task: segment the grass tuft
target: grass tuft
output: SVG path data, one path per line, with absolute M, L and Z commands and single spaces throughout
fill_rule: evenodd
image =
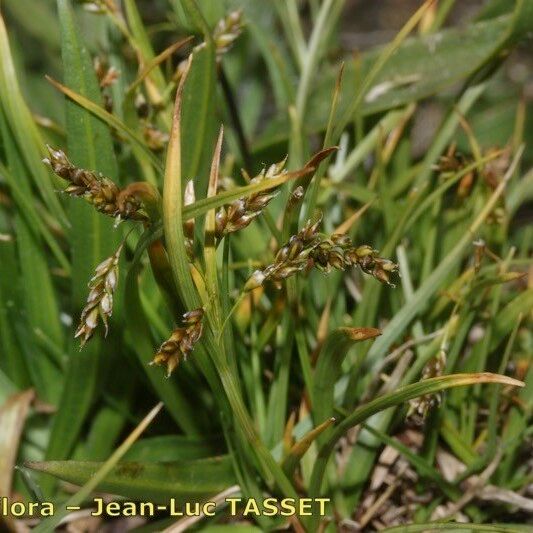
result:
M 47 531 L 84 528 L 98 493 L 107 501 L 165 504 L 175 497 L 180 511 L 206 501 L 218 502 L 215 509 L 180 518 L 162 512 L 120 519 L 121 529 L 145 531 L 226 530 L 365 531 L 524 531 L 531 528 L 533 377 L 533 289 L 531 208 L 533 115 L 528 95 L 530 66 L 522 53 L 531 43 L 533 0 L 497 1 L 457 28 L 452 23 L 463 16 L 463 2 L 429 0 L 398 22 L 399 32 L 382 45 L 355 51 L 345 44 L 354 24 L 349 1 L 162 0 L 145 5 L 134 0 L 63 0 L 39 2 L 39 19 L 58 22 L 58 33 L 43 31 L 26 11 L 27 0 L 5 0 L 0 23 L 0 495 L 23 503 L 53 502 L 54 516 L 0 515 L 0 529 Z M 272 512 L 265 501 L 295 500 L 295 513 Z M 113 516 L 91 517 L 90 531 L 114 528 Z M 381 35 L 383 1 L 371 35 Z M 225 497 L 242 498 L 235 514 Z

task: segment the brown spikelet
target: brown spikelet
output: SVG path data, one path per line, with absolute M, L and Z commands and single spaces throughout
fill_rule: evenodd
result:
M 456 149 L 456 144 L 452 143 L 448 148 L 445 154 L 441 156 L 436 164 L 432 168 L 443 174 L 453 173 L 459 171 L 470 163 L 469 159 L 461 152 Z
M 390 280 L 391 274 L 398 271 L 398 266 L 393 262 L 378 255 L 378 252 L 368 245 L 354 246 L 350 238 L 346 235 L 333 234 L 329 239 L 323 240 L 314 252 L 313 257 L 316 267 L 323 271 L 328 272 L 334 269 L 344 270 L 346 268 L 357 266 L 364 272 L 372 276 L 380 282 L 393 286 Z
M 97 326 L 100 318 L 104 324 L 106 336 L 108 331 L 108 319 L 111 317 L 113 309 L 113 298 L 116 287 L 118 283 L 118 264 L 123 245 L 122 243 L 115 253 L 103 261 L 96 267 L 95 272 L 88 285 L 90 290 L 85 307 L 83 308 L 80 319 L 80 323 L 75 333 L 75 337 L 81 337 L 81 348 L 92 337 Z
M 144 211 L 141 200 L 137 196 L 123 193 L 129 189 L 121 190 L 113 181 L 99 173 L 77 167 L 72 164 L 62 150 L 54 149 L 47 145 L 50 156 L 42 161 L 50 166 L 54 173 L 69 183 L 63 191 L 71 196 L 81 197 L 90 203 L 100 212 L 120 220 L 127 219 L 147 221 L 149 215 Z
M 217 56 L 221 56 L 229 50 L 242 31 L 242 10 L 236 10 L 231 12 L 217 23 L 213 33 L 213 39 L 215 43 Z
M 219 209 L 216 214 L 216 232 L 217 238 L 221 238 L 225 235 L 245 228 L 251 223 L 253 219 L 260 215 L 272 199 L 277 195 L 279 188 L 252 194 L 248 197 L 239 199 L 234 201 L 230 204 Z M 256 184 L 266 180 L 275 178 L 286 173 L 285 167 L 286 159 L 287 158 L 264 169 L 256 176 L 250 180 L 250 184 Z
M 225 17 L 219 20 L 213 31 L 213 39 L 215 47 L 217 62 L 220 62 L 223 55 L 230 50 L 232 46 L 242 32 L 243 27 L 242 16 L 242 10 L 239 9 L 231 12 Z M 185 73 L 187 66 L 187 60 L 183 60 L 178 65 L 174 74 L 173 79 L 177 84 Z M 206 46 L 206 42 L 202 42 L 195 47 L 193 51 L 198 51 Z
M 297 235 L 292 236 L 289 241 L 278 252 L 273 263 L 269 265 L 264 269 L 255 271 L 245 285 L 244 290 L 249 291 L 261 285 L 268 280 L 277 282 L 305 269 L 315 267 L 322 271 L 327 273 L 334 269 L 343 270 L 349 267 L 357 266 L 364 272 L 372 276 L 380 282 L 393 286 L 389 277 L 398 270 L 398 266 L 390 260 L 379 257 L 378 252 L 368 245 L 354 246 L 350 238 L 346 235 L 334 234 L 327 239 L 317 231 L 321 221 L 321 217 L 313 223 L 308 222 Z
M 160 152 L 166 147 L 168 143 L 169 137 L 168 133 L 164 132 L 159 129 L 154 125 L 144 120 L 143 129 L 143 136 L 146 143 L 149 148 L 155 152 Z
M 81 4 L 85 10 L 91 13 L 100 14 L 104 14 L 108 12 L 108 7 L 104 1 L 105 0 L 80 0 Z
M 150 364 L 153 365 L 166 365 L 167 369 L 167 377 L 169 377 L 182 359 L 186 360 L 188 355 L 193 349 L 195 344 L 200 338 L 202 333 L 203 327 L 202 321 L 204 313 L 203 309 L 200 308 L 183 314 L 183 319 L 184 325 L 175 329 L 167 340 L 162 343 Z
M 295 209 L 301 202 L 304 196 L 305 192 L 303 186 L 297 186 L 291 193 L 287 202 L 286 209 L 287 211 L 291 211 Z
M 93 62 L 94 70 L 101 88 L 109 87 L 116 83 L 120 76 L 120 72 L 114 67 L 110 66 L 106 58 L 96 56 Z
M 271 281 L 278 282 L 294 274 L 303 270 L 312 263 L 311 255 L 313 251 L 321 242 L 318 230 L 321 220 L 321 216 L 317 221 L 313 222 L 309 221 L 297 234 L 292 236 L 287 244 L 280 248 L 276 255 L 274 262 L 262 270 L 255 271 L 245 285 L 244 290 L 248 291 L 252 290 L 261 285 L 267 280 Z

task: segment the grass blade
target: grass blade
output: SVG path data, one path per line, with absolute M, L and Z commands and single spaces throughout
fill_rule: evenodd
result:
M 100 105 L 83 95 L 47 76 L 48 81 L 57 89 L 69 98 L 104 122 L 110 127 L 115 129 L 133 144 L 135 144 L 156 169 L 162 171 L 162 166 L 159 160 L 150 150 L 142 139 L 116 116 L 107 111 Z
M 41 161 L 46 152 L 42 138 L 29 109 L 24 100 L 21 92 L 11 54 L 6 28 L 2 17 L 0 14 L 0 93 L 2 97 L 1 103 L 5 113 L 7 121 L 12 132 L 14 141 L 18 146 L 25 165 L 29 171 L 29 175 L 51 213 L 67 228 L 68 224 L 64 211 L 54 190 L 54 183 L 49 172 L 45 168 Z
M 47 458 L 62 459 L 68 456 L 76 441 L 95 394 L 102 351 L 100 340 L 95 338 L 81 354 L 74 338 L 70 342 L 69 359 L 67 364 L 66 381 L 61 400 L 62 408 L 55 419 L 47 451 Z M 72 290 L 73 314 L 77 319 L 87 297 L 87 283 L 91 279 L 94 267 L 113 253 L 118 245 L 118 237 L 110 219 L 101 215 L 90 205 L 84 202 L 72 201 L 68 207 L 72 226 L 70 233 L 72 245 Z M 66 101 L 67 140 L 69 156 L 75 165 L 96 170 L 116 180 L 117 168 L 110 133 L 106 125 L 71 101 Z M 100 91 L 88 52 L 81 43 L 69 0 L 58 0 L 59 19 L 61 28 L 62 54 L 65 73 L 65 81 L 97 106 L 100 101 Z
M 186 461 L 160 462 L 119 462 L 111 469 L 98 485 L 99 490 L 134 500 L 168 504 L 172 497 L 181 502 L 195 502 L 206 501 L 212 496 L 235 484 L 231 461 L 228 456 Z M 52 461 L 48 462 L 28 462 L 25 466 L 77 485 L 83 485 L 90 481 L 102 468 L 105 463 L 97 462 L 65 461 Z
M 524 383 L 509 377 L 490 373 L 480 373 L 476 374 L 459 374 L 443 376 L 424 380 L 405 386 L 394 392 L 377 398 L 358 408 L 341 422 L 334 430 L 332 435 L 320 450 L 313 472 L 309 490 L 311 496 L 319 494 L 326 465 L 336 443 L 345 433 L 348 429 L 362 423 L 371 416 L 390 407 L 401 405 L 411 399 L 421 396 L 435 393 L 449 388 L 484 383 L 495 383 L 523 387 Z
M 105 463 L 101 464 L 98 469 L 94 471 L 86 483 L 82 486 L 80 490 L 66 501 L 64 508 L 60 510 L 53 516 L 42 521 L 34 530 L 38 533 L 53 532 L 62 520 L 68 513 L 67 507 L 73 507 L 80 506 L 88 497 L 106 478 L 132 445 L 140 436 L 150 424 L 162 408 L 163 404 L 159 403 L 151 410 Z
M 382 357 L 408 324 L 423 308 L 430 297 L 438 290 L 447 274 L 456 263 L 467 246 L 475 237 L 476 232 L 489 214 L 502 194 L 520 159 L 523 149 L 517 153 L 511 166 L 492 195 L 466 233 L 447 256 L 431 274 L 413 295 L 409 302 L 394 317 L 384 330 L 382 336 L 373 344 L 368 353 L 368 357 L 372 362 Z
M 313 409 L 313 416 L 315 423 L 320 424 L 327 418 L 333 415 L 334 401 L 334 387 L 342 373 L 342 364 L 350 348 L 354 343 L 377 337 L 381 334 L 381 331 L 375 328 L 339 328 L 330 334 L 326 340 L 320 352 L 317 362 L 314 377 L 314 390 L 312 395 Z

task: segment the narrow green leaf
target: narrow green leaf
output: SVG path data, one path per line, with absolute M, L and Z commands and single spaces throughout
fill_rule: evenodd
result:
M 18 306 L 10 305 L 10 302 L 23 301 L 23 296 L 21 288 L 18 283 L 14 283 L 18 275 L 17 257 L 15 243 L 11 242 L 0 243 L 0 262 L 3 274 L 0 278 L 0 348 L 2 356 L 0 363 L 2 374 L 6 381 L 5 385 L 0 379 L 0 402 L 4 401 L 4 396 L 16 391 L 15 384 L 18 389 L 28 388 L 31 384 L 30 375 L 26 363 L 25 357 L 21 357 L 21 348 L 17 338 L 15 324 L 22 323 L 25 330 L 28 326 L 24 323 L 23 310 Z
M 316 424 L 320 424 L 333 415 L 334 401 L 334 388 L 342 372 L 342 364 L 351 346 L 356 342 L 374 338 L 381 334 L 380 330 L 373 328 L 353 328 L 343 327 L 335 330 L 328 336 L 321 350 L 318 358 L 314 376 L 314 390 L 312 395 L 313 415 Z
M 113 450 L 116 441 L 124 429 L 125 419 L 124 415 L 116 409 L 105 406 L 94 415 L 91 421 L 91 426 L 84 446 L 79 448 L 83 450 L 83 457 L 90 457 L 96 460 L 101 460 L 108 456 Z M 74 457 L 78 457 L 75 453 Z M 129 407 L 125 406 L 126 410 Z
M 211 16 L 214 11 L 203 5 L 201 9 L 196 0 L 174 0 L 172 4 L 176 12 L 181 19 L 185 16 L 195 29 L 203 34 L 204 42 L 196 47 L 192 53 L 192 60 L 183 91 L 183 102 L 181 122 L 181 130 L 188 133 L 182 136 L 182 179 L 187 181 L 194 178 L 196 192 L 199 197 L 204 197 L 206 193 L 209 167 L 211 156 L 211 147 L 216 139 L 217 123 L 215 108 L 216 86 L 216 52 L 209 25 L 202 10 L 207 8 Z M 221 6 L 217 6 L 216 11 L 221 12 Z
M 359 112 L 363 115 L 378 113 L 424 98 L 469 77 L 486 64 L 499 61 L 498 51 L 507 44 L 514 46 L 524 35 L 524 28 L 531 27 L 533 17 L 529 1 L 517 2 L 515 13 L 476 23 L 463 28 L 448 28 L 437 33 L 409 39 L 404 42 L 378 73 L 359 105 Z M 325 130 L 328 120 L 330 96 L 334 87 L 337 71 L 336 66 L 324 74 L 310 98 L 305 127 L 307 134 Z M 357 87 L 357 74 L 353 64 L 347 62 L 337 118 L 337 124 L 354 105 L 353 87 Z M 256 151 L 261 151 L 274 144 L 286 141 L 290 130 L 285 117 L 276 120 L 269 126 L 255 146 Z M 370 72 L 382 52 L 382 48 L 376 48 L 362 55 L 362 70 L 363 76 Z
M 67 275 L 71 275 L 71 266 L 69 262 L 61 248 L 56 236 L 53 235 L 50 229 L 38 215 L 35 210 L 32 204 L 31 193 L 23 184 L 24 180 L 20 181 L 6 168 L 0 162 L 0 171 L 5 178 L 15 201 L 19 212 L 26 221 L 29 228 L 37 239 L 42 238 L 50 249 L 58 263 Z
M 46 458 L 61 459 L 67 457 L 73 448 L 91 404 L 96 390 L 100 358 L 103 354 L 101 341 L 96 337 L 80 354 L 77 342 L 71 339 L 65 386 L 61 400 L 61 408 L 55 418 Z M 74 322 L 79 315 L 87 297 L 87 284 L 92 277 L 94 268 L 102 261 L 113 253 L 118 245 L 118 234 L 113 228 L 112 221 L 98 213 L 92 206 L 84 202 L 72 201 L 69 206 L 71 225 L 70 235 L 72 246 L 72 297 Z M 75 165 L 96 170 L 115 180 L 118 174 L 110 133 L 106 125 L 70 100 L 66 100 L 67 141 L 69 157 Z M 58 6 L 65 82 L 98 106 L 101 100 L 99 87 L 89 54 L 80 41 L 80 33 L 75 23 L 69 0 L 58 0 Z
M 37 344 L 36 331 L 45 331 L 54 344 L 61 346 L 63 342 L 63 331 L 60 323 L 58 303 L 55 296 L 50 269 L 46 256 L 43 252 L 43 244 L 39 235 L 29 219 L 17 213 L 15 217 L 16 252 L 20 271 L 11 263 L 13 271 L 8 270 L 10 262 L 6 262 L 4 276 L 11 274 L 11 279 L 5 278 L 3 293 L 12 297 L 12 302 L 18 302 L 20 309 L 8 309 L 9 315 L 14 318 L 19 314 L 21 320 L 5 326 L 9 329 L 6 340 L 13 335 L 12 342 L 16 337 L 22 346 L 15 348 L 16 352 L 8 354 L 10 358 L 19 357 L 21 350 L 26 358 L 26 362 L 15 363 L 12 367 L 21 377 L 26 367 L 39 394 L 48 401 L 55 404 L 58 400 L 62 383 L 60 370 L 43 352 Z M 20 187 L 22 193 L 27 199 L 31 199 L 31 187 L 27 180 L 26 170 L 19 150 L 1 111 L 0 116 L 0 130 L 7 158 L 8 170 Z M 18 286 L 16 281 L 19 277 L 25 281 Z M 23 331 L 23 339 L 19 336 Z M 6 283 L 13 284 L 10 288 Z
M 517 296 L 498 312 L 494 319 L 494 329 L 491 343 L 490 350 L 494 350 L 511 331 L 519 319 L 521 314 L 527 315 L 533 307 L 533 288 L 529 288 Z
M 211 148 L 216 138 L 217 122 L 215 111 L 216 79 L 214 46 L 207 44 L 193 51 L 193 61 L 185 85 L 183 95 L 182 130 L 187 133 L 182 138 L 182 180 L 194 179 L 198 197 L 204 197 L 206 190 L 211 152 Z
M 182 14 L 185 15 L 197 30 L 202 32 L 204 37 L 208 40 L 211 40 L 210 28 L 206 19 L 196 0 L 180 0 L 180 4 L 177 3 L 177 0 L 173 0 L 173 4 L 178 15 Z M 212 9 L 209 9 L 210 13 L 212 13 Z
M 65 506 L 59 510 L 52 516 L 41 521 L 37 527 L 33 529 L 36 533 L 53 532 L 64 517 L 69 513 L 68 506 L 80 506 L 88 497 L 102 482 L 116 466 L 124 455 L 150 424 L 157 415 L 163 406 L 160 402 L 148 413 L 134 430 L 129 435 L 125 440 L 115 451 L 107 461 L 103 463 L 98 463 L 98 468 L 95 468 L 88 477 L 85 483 L 76 494 L 72 496 L 65 502 Z
M 203 459 L 221 454 L 224 446 L 222 437 L 192 437 L 181 435 L 166 435 L 162 436 L 150 437 L 141 439 L 135 443 L 125 455 L 124 459 L 130 462 L 134 461 L 139 462 L 157 462 L 186 461 L 197 459 Z
M 26 312 L 30 331 L 24 332 L 28 345 L 25 351 L 32 358 L 26 362 L 33 382 L 44 399 L 55 404 L 59 401 L 59 397 L 63 381 L 60 369 L 46 357 L 42 349 L 37 348 L 37 342 L 34 336 L 38 330 L 46 332 L 55 345 L 61 346 L 63 342 L 63 332 L 60 325 L 58 303 L 55 296 L 48 264 L 42 250 L 41 244 L 35 240 L 32 234 L 23 221 L 19 219 L 17 226 L 17 240 L 18 254 L 21 270 L 20 274 L 24 281 L 23 288 Z
M 29 176 L 38 190 L 50 212 L 66 227 L 68 223 L 65 214 L 54 189 L 54 182 L 51 174 L 42 163 L 42 159 L 46 152 L 43 140 L 26 103 L 23 99 L 12 58 L 6 28 L 2 17 L 0 14 L 0 93 L 3 97 L 0 101 L 5 113 L 7 122 L 13 134 L 14 141 L 19 149 L 25 165 L 29 171 Z
M 185 245 L 185 239 L 183 230 L 182 155 L 182 140 L 181 115 L 184 86 L 192 63 L 192 56 L 190 56 L 186 70 L 183 74 L 176 95 L 172 128 L 167 151 L 164 180 L 163 199 L 163 223 L 168 255 L 176 286 L 181 293 L 182 298 L 188 309 L 199 308 L 199 299 L 191 277 Z
M 0 403 L 4 403 L 10 395 L 16 393 L 18 389 L 15 385 L 4 372 L 0 369 Z
M 384 411 L 390 407 L 401 405 L 411 399 L 426 395 L 430 395 L 449 388 L 484 383 L 494 383 L 522 387 L 525 383 L 506 376 L 488 373 L 479 373 L 477 374 L 454 374 L 427 379 L 416 383 L 405 386 L 393 392 L 377 398 L 357 408 L 336 427 L 328 441 L 320 450 L 313 471 L 309 492 L 312 497 L 319 494 L 326 465 L 335 445 L 347 430 L 363 422 L 371 416 L 379 412 Z
M 208 312 L 212 318 L 211 322 L 217 330 L 221 327 L 223 321 L 221 305 L 219 296 L 220 290 L 219 286 L 216 245 L 215 239 L 216 225 L 216 212 L 213 208 L 207 214 L 205 221 L 205 229 L 204 258 L 206 267 L 205 276 L 209 300 L 212 304 Z M 221 127 L 212 160 L 207 193 L 208 198 L 215 196 L 217 191 L 219 175 L 220 162 L 223 139 L 223 128 Z M 220 346 L 224 347 L 223 342 Z
M 162 165 L 158 158 L 147 146 L 143 139 L 136 133 L 130 129 L 127 125 L 114 115 L 105 110 L 100 103 L 96 102 L 75 90 L 62 84 L 47 76 L 48 81 L 61 92 L 73 101 L 83 108 L 87 110 L 105 123 L 110 127 L 115 129 L 133 144 L 137 146 L 148 161 L 158 170 L 162 170 Z
M 311 87 L 311 83 L 318 72 L 316 72 L 322 57 L 327 50 L 326 44 L 328 40 L 328 32 L 336 21 L 343 7 L 344 2 L 337 2 L 334 0 L 325 0 L 322 4 L 319 13 L 303 55 L 303 61 L 301 75 L 299 80 L 295 103 L 295 124 L 299 130 L 297 136 L 291 136 L 291 141 L 298 142 L 304 142 L 304 139 L 299 138 L 301 133 L 300 129 L 305 120 L 305 114 L 307 110 L 308 97 Z M 293 148 L 290 153 L 294 153 Z
M 432 272 L 411 298 L 394 317 L 383 331 L 383 335 L 372 345 L 367 356 L 373 362 L 384 355 L 394 341 L 411 321 L 424 307 L 430 298 L 440 287 L 448 274 L 457 262 L 466 248 L 472 241 L 477 231 L 491 211 L 502 194 L 509 180 L 517 166 L 523 150 L 519 150 L 504 177 L 468 230 L 440 264 Z
M 189 400 L 177 386 L 174 381 L 167 379 L 162 379 L 161 373 L 148 365 L 153 358 L 155 345 L 152 340 L 152 334 L 140 301 L 138 281 L 141 265 L 141 259 L 143 252 L 153 237 L 153 231 L 148 228 L 141 238 L 137 246 L 133 261 L 128 271 L 125 282 L 125 310 L 129 331 L 132 338 L 132 346 L 151 384 L 158 396 L 164 403 L 169 412 L 186 434 L 200 434 L 200 429 L 198 422 L 198 418 L 194 416 L 194 410 Z
M 143 60 L 147 63 L 154 59 L 155 55 L 148 35 L 145 27 L 143 23 L 135 0 L 125 0 L 124 4 L 126 16 L 134 38 L 135 38 L 135 42 L 143 56 Z M 165 87 L 165 80 L 159 67 L 155 66 L 150 75 L 150 78 L 154 80 L 159 90 L 163 91 Z M 145 68 L 147 65 L 143 65 Z
M 7 11 L 31 34 L 36 37 L 48 47 L 47 52 L 54 53 L 58 53 L 60 46 L 59 37 L 56 32 L 50 32 L 49 28 L 53 27 L 57 22 L 53 8 L 50 2 L 40 2 L 36 3 L 31 0 L 7 0 L 4 4 Z M 27 16 L 30 11 L 33 16 Z
M 99 485 L 100 490 L 135 500 L 159 503 L 167 503 L 172 498 L 185 502 L 200 502 L 236 484 L 229 455 L 220 457 L 187 461 L 177 461 L 161 463 L 153 462 L 122 462 L 115 465 Z M 104 463 L 96 462 L 62 461 L 51 461 L 42 463 L 28 462 L 26 466 L 77 485 L 86 484 L 101 468 Z

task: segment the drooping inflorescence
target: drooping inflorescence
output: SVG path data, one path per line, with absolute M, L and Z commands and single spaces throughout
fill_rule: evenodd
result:
M 200 339 L 203 328 L 202 322 L 204 314 L 203 308 L 200 308 L 183 314 L 183 319 L 184 325 L 176 328 L 172 333 L 169 339 L 163 342 L 150 364 L 155 365 L 166 365 L 167 369 L 167 377 L 169 377 L 182 359 L 186 360 L 188 355 L 193 349 L 196 342 Z
M 81 197 L 93 205 L 100 212 L 119 220 L 128 219 L 146 221 L 149 217 L 144 210 L 141 200 L 130 192 L 127 188 L 121 189 L 110 179 L 96 172 L 77 167 L 71 163 L 63 151 L 47 146 L 50 155 L 42 161 L 50 166 L 54 173 L 70 184 L 63 191 L 71 196 Z
M 350 238 L 346 235 L 333 234 L 330 238 L 322 240 L 313 253 L 314 266 L 327 273 L 333 269 L 343 270 L 347 268 L 357 266 L 364 272 L 372 276 L 379 281 L 386 284 L 391 285 L 390 279 L 390 275 L 398 270 L 398 266 L 393 261 L 380 257 L 377 250 L 368 245 L 354 246 Z
M 244 290 L 249 291 L 261 285 L 266 281 L 271 281 L 278 282 L 298 272 L 300 272 L 312 264 L 312 259 L 311 255 L 313 251 L 320 243 L 320 237 L 318 232 L 318 228 L 321 222 L 321 218 L 312 224 L 310 220 L 297 234 L 292 236 L 288 242 L 277 253 L 274 262 L 269 265 L 264 269 L 255 271 L 245 285 Z
M 398 266 L 394 262 L 380 257 L 377 251 L 368 245 L 354 246 L 350 238 L 346 235 L 334 234 L 328 238 L 323 236 L 317 231 L 322 218 L 314 222 L 310 221 L 277 252 L 274 262 L 269 265 L 262 270 L 256 270 L 245 284 L 244 291 L 250 291 L 268 281 L 278 282 L 298 272 L 315 267 L 324 272 L 329 272 L 333 269 L 342 270 L 351 267 L 357 266 L 364 272 L 372 276 L 381 282 L 391 285 L 390 275 L 398 270 Z
M 120 254 L 124 245 L 122 243 L 115 253 L 103 261 L 96 267 L 95 272 L 88 285 L 90 290 L 85 306 L 82 311 L 79 325 L 74 337 L 81 337 L 81 348 L 92 337 L 97 326 L 100 317 L 104 323 L 106 336 L 108 331 L 108 320 L 111 316 L 113 311 L 113 298 L 118 282 L 118 266 Z

